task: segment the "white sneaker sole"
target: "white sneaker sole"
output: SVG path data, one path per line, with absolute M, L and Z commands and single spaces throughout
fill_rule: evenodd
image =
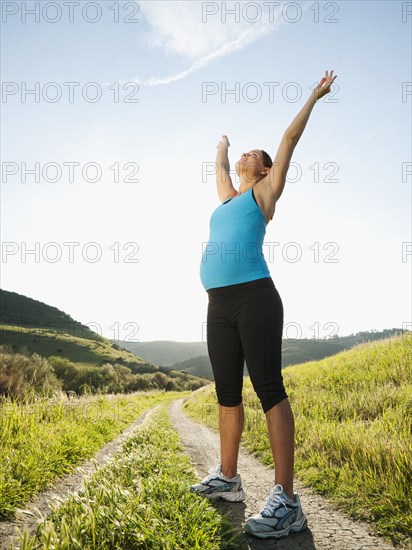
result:
M 307 528 L 307 519 L 304 515 L 299 522 L 296 522 L 285 529 L 281 531 L 263 532 L 255 532 L 250 524 L 246 523 L 244 529 L 246 533 L 262 539 L 273 538 L 280 538 L 288 536 L 290 534 L 296 533 L 302 531 Z
M 224 500 L 232 502 L 239 502 L 245 500 L 246 496 L 245 490 L 241 489 L 240 491 L 232 492 L 227 491 L 225 492 L 215 492 L 207 494 L 203 493 L 207 498 L 212 499 L 222 498 Z

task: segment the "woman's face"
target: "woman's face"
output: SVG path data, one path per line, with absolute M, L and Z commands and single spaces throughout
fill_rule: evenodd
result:
M 244 177 L 247 176 L 247 178 L 254 179 L 263 172 L 266 168 L 263 164 L 263 158 L 261 150 L 256 149 L 245 153 L 242 153 L 240 159 L 237 161 L 235 166 L 237 175 L 239 176 L 242 174 Z

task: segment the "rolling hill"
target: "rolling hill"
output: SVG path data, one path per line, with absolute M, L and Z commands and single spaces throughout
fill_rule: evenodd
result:
M 171 379 L 175 379 L 181 383 L 189 381 L 202 385 L 209 382 L 203 378 L 177 371 L 169 367 L 161 366 L 139 357 L 108 339 L 99 335 L 56 308 L 17 293 L 0 290 L 0 305 L 1 309 L 0 320 L 0 343 L 3 347 L 3 352 L 20 353 L 27 355 L 31 355 L 35 353 L 44 358 L 59 357 L 66 359 L 78 367 L 85 369 L 93 367 L 101 367 L 108 364 L 129 368 L 132 374 L 140 375 L 160 373 Z
M 46 304 L 42 302 L 20 294 L 0 289 L 0 325 L 16 325 L 26 327 L 37 327 L 46 328 L 61 333 L 99 341 L 103 341 L 102 337 L 93 331 L 88 327 L 74 320 L 71 316 L 55 307 Z

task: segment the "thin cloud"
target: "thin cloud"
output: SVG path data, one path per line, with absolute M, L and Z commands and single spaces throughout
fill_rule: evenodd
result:
M 262 37 L 274 31 L 284 20 L 280 17 L 282 5 L 275 12 L 274 21 L 269 21 L 269 12 L 261 11 L 261 18 L 254 23 L 244 20 L 237 22 L 229 15 L 226 22 L 221 22 L 221 14 L 205 17 L 202 13 L 202 3 L 196 2 L 143 2 L 142 7 L 142 12 L 150 28 L 149 32 L 139 41 L 143 45 L 162 50 L 168 56 L 182 56 L 192 62 L 188 68 L 163 77 L 153 76 L 147 79 L 134 78 L 125 82 L 133 82 L 148 86 L 166 85 L 184 78 L 214 61 L 246 47 Z
M 195 61 L 188 69 L 163 78 L 156 77 L 152 77 L 146 80 L 134 79 L 134 82 L 149 86 L 164 85 L 181 79 L 201 68 L 209 64 L 210 62 L 226 56 L 235 51 L 245 47 L 266 34 L 272 31 L 265 28 L 261 28 L 259 29 L 250 29 L 246 30 L 235 40 L 227 44 L 223 45 L 216 50 Z

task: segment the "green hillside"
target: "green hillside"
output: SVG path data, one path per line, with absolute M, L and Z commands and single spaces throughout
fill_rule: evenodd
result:
M 46 304 L 42 302 L 17 293 L 0 289 L 0 325 L 16 325 L 24 327 L 39 327 L 46 328 L 61 333 L 99 341 L 103 338 L 94 332 L 88 327 L 76 321 L 66 313 L 55 307 Z
M 156 366 L 135 356 L 126 350 L 120 348 L 108 339 L 100 336 L 98 340 L 83 338 L 53 331 L 48 329 L 6 325 L 0 325 L 0 344 L 9 344 L 16 353 L 25 348 L 31 353 L 35 352 L 44 357 L 57 356 L 65 357 L 78 364 L 101 365 L 108 362 L 116 362 L 127 366 L 136 372 L 148 372 Z M 164 372 L 170 370 L 164 368 Z
M 160 367 L 152 362 L 144 360 L 108 339 L 92 331 L 86 326 L 74 320 L 67 314 L 56 308 L 22 295 L 0 289 L 0 345 L 9 345 L 14 352 L 26 351 L 30 354 L 36 353 L 43 357 L 58 356 L 64 357 L 79 365 L 91 365 L 98 366 L 108 363 L 116 363 L 130 368 L 133 373 L 143 373 L 157 371 L 167 373 L 171 372 L 170 368 Z

